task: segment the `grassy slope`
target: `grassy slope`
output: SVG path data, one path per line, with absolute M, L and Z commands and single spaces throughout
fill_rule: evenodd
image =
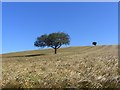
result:
M 55 55 L 53 49 L 41 50 L 30 51 L 11 53 L 2 55 L 3 57 L 3 87 L 27 87 L 25 88 L 32 87 L 40 87 L 44 88 L 57 87 L 57 88 L 62 87 L 81 87 L 79 88 L 86 87 L 118 87 L 117 79 L 119 78 L 118 75 L 118 53 L 118 47 L 115 45 L 111 45 L 107 46 L 94 46 L 96 47 L 91 46 L 75 47 L 62 48 L 58 50 L 58 54 Z

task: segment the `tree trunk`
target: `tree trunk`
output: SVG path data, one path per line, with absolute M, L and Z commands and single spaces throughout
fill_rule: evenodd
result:
M 55 48 L 55 54 L 57 54 L 57 48 Z

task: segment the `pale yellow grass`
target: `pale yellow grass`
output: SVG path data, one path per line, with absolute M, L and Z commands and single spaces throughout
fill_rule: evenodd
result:
M 110 45 L 108 46 L 93 46 L 75 47 L 71 47 L 59 49 L 57 55 L 53 54 L 53 50 L 51 49 L 38 51 L 40 50 L 34 51 L 30 51 L 18 53 L 12 53 L 4 55 L 3 56 L 2 70 L 3 76 L 2 87 L 5 88 L 7 87 L 18 88 L 64 88 L 68 87 L 73 88 L 81 88 L 85 87 L 92 88 L 117 88 L 119 87 L 120 77 L 118 73 L 118 46 L 114 45 Z M 36 55 L 38 54 L 40 54 L 41 55 Z

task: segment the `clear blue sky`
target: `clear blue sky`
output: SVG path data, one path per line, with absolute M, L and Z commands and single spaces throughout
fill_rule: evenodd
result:
M 32 3 L 27 2 L 22 3 L 18 2 L 19 3 L 3 3 L 2 10 L 3 10 L 2 15 L 3 15 L 2 20 L 3 27 L 2 32 L 2 52 L 0 52 L 0 53 L 4 53 L 29 50 L 39 49 L 33 46 L 34 42 L 35 41 L 37 36 L 39 36 L 43 34 L 48 34 L 54 32 L 62 31 L 69 34 L 71 38 L 71 42 L 70 46 L 90 46 L 92 41 L 97 41 L 99 45 L 119 44 L 118 43 L 118 3 L 113 2 L 109 3 L 101 2 L 103 3 L 92 3 L 94 2 L 85 3 L 81 2 L 77 3 L 70 2 L 72 3 L 67 2 L 61 3 L 63 2 L 53 3 L 54 2 L 48 3 L 44 3 L 40 2 L 35 3 L 31 2 Z

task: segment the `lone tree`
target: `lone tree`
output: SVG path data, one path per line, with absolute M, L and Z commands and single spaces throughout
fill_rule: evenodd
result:
M 70 36 L 67 34 L 63 32 L 55 32 L 57 33 L 52 33 L 48 35 L 46 34 L 42 35 L 39 37 L 36 38 L 38 39 L 34 42 L 34 46 L 39 47 L 47 47 L 45 46 L 49 47 L 52 47 L 55 51 L 55 55 L 57 53 L 57 49 L 58 49 L 63 45 L 69 45 L 70 43 Z
M 97 42 L 92 42 L 92 43 L 95 47 L 97 44 Z

